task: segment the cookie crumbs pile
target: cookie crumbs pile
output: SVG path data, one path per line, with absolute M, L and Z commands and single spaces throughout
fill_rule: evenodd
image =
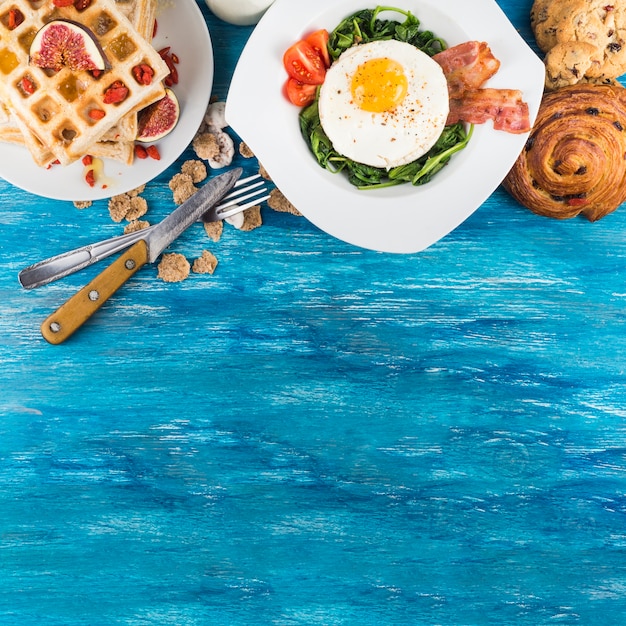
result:
M 207 178 L 207 170 L 206 166 L 202 161 L 196 160 L 188 160 L 183 163 L 181 167 L 181 174 L 189 176 L 193 183 L 199 183 L 203 181 Z
M 178 173 L 170 180 L 169 185 L 170 190 L 173 192 L 173 199 L 175 204 L 179 205 L 184 203 L 188 199 L 195 194 L 198 189 L 195 185 L 192 178 L 188 174 Z
M 184 161 L 179 170 L 168 183 L 175 204 L 180 205 L 198 190 L 198 185 L 206 181 L 210 170 L 223 168 L 231 165 L 235 152 L 234 143 L 225 130 L 224 103 L 214 102 L 209 105 L 202 124 L 191 145 L 197 158 Z M 125 221 L 124 234 L 150 227 L 150 222 L 141 219 L 148 211 L 148 203 L 141 194 L 145 191 L 145 184 L 128 192 L 111 197 L 108 202 L 108 208 L 111 219 L 117 223 Z M 216 256 L 207 249 L 191 264 L 182 253 L 164 253 L 158 266 L 158 278 L 166 282 L 179 282 L 186 279 L 192 271 L 198 274 L 213 274 L 218 264 Z M 261 207 L 257 205 L 224 220 L 238 230 L 249 232 L 263 226 Z M 272 210 L 297 216 L 302 215 L 277 188 L 273 188 L 267 203 Z M 206 236 L 213 242 L 218 243 L 223 235 L 224 221 L 203 223 Z M 237 150 L 243 158 L 250 159 L 255 156 L 245 143 L 241 142 Z M 91 205 L 92 201 L 74 202 L 74 207 L 82 209 Z M 265 180 L 272 181 L 268 173 L 259 163 L 259 173 Z
M 121 222 L 125 220 L 130 222 L 144 216 L 148 209 L 148 205 L 146 199 L 138 195 L 132 195 L 125 193 L 112 197 L 109 201 L 108 207 L 111 218 L 114 222 Z

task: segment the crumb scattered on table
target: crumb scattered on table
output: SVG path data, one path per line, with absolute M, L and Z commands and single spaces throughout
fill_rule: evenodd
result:
M 254 153 L 252 151 L 246 143 L 242 141 L 239 146 L 239 152 L 243 158 L 252 158 L 254 157 Z
M 204 228 L 207 236 L 215 242 L 219 241 L 223 232 L 223 220 L 217 221 L 204 223 Z
M 126 194 L 132 197 L 140 195 L 145 189 L 146 185 L 144 184 L 125 193 L 128 193 Z
M 261 209 L 260 205 L 256 205 L 246 210 L 243 214 L 244 220 L 242 226 L 239 228 L 244 231 L 250 231 L 256 229 L 262 225 Z
M 124 235 L 129 233 L 134 232 L 148 228 L 151 224 L 147 221 L 143 220 L 133 220 L 127 224 L 124 228 Z
M 146 199 L 140 196 L 130 196 L 130 207 L 125 217 L 126 220 L 131 221 L 137 220 L 141 216 L 145 215 L 148 209 L 148 205 Z
M 190 270 L 190 264 L 184 255 L 177 253 L 168 253 L 163 255 L 158 266 L 158 277 L 165 282 L 179 282 L 184 280 L 189 276 Z
M 169 181 L 169 187 L 173 193 L 173 199 L 176 204 L 181 204 L 194 194 L 198 189 L 194 184 L 192 177 L 186 173 L 178 173 Z
M 267 202 L 269 207 L 278 212 L 284 212 L 299 216 L 302 215 L 295 206 L 291 204 L 279 189 L 275 188 L 270 192 L 270 196 Z
M 259 163 L 259 173 L 261 177 L 271 182 L 271 178 L 269 174 L 262 164 Z
M 204 273 L 213 274 L 217 266 L 218 262 L 217 258 L 213 254 L 207 250 L 203 250 L 202 254 L 199 258 L 195 259 L 193 263 L 192 270 L 195 273 Z
M 207 177 L 207 169 L 205 164 L 199 160 L 186 160 L 181 167 L 181 173 L 190 176 L 193 183 L 196 184 L 204 181 Z
M 201 132 L 195 136 L 192 142 L 192 147 L 196 154 L 200 159 L 207 160 L 218 157 L 220 153 L 220 147 L 216 137 L 212 132 Z
M 76 208 L 81 210 L 89 207 L 92 206 L 92 201 L 88 200 L 84 201 L 74 201 L 73 203 L 75 207 Z
M 111 219 L 116 222 L 120 222 L 123 220 L 133 221 L 144 215 L 148 209 L 147 201 L 143 197 L 136 195 L 132 196 L 127 193 L 114 196 L 109 200 L 108 207 Z

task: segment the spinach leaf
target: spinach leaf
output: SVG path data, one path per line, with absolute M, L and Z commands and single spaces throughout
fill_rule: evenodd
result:
M 328 45 L 331 57 L 334 61 L 347 49 L 353 45 L 373 41 L 395 39 L 412 44 L 431 56 L 445 49 L 446 45 L 443 40 L 435 36 L 429 31 L 420 31 L 420 22 L 411 12 L 388 6 L 379 6 L 374 9 L 365 9 L 357 12 L 343 20 L 330 34 Z M 392 11 L 405 17 L 405 21 L 386 20 L 379 18 L 379 14 Z

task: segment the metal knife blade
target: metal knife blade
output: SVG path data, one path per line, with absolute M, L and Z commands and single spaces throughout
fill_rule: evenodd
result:
M 128 280 L 146 263 L 156 261 L 162 251 L 203 214 L 212 205 L 218 202 L 233 186 L 242 173 L 242 168 L 236 168 L 210 180 L 203 187 L 152 229 L 147 235 L 132 246 L 87 285 L 80 290 L 41 324 L 41 334 L 49 343 L 56 344 L 61 343 L 70 336 L 81 326 Z
M 234 185 L 244 171 L 240 168 L 236 168 L 212 179 L 168 216 L 155 226 L 144 239 L 148 247 L 149 262 L 153 264 L 163 250 L 193 223 L 199 219 L 209 206 L 218 202 Z

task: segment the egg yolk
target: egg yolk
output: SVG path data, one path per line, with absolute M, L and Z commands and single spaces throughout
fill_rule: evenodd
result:
M 376 58 L 366 61 L 358 66 L 352 78 L 351 91 L 356 105 L 364 111 L 380 113 L 392 109 L 402 102 L 407 92 L 408 82 L 401 64 L 389 58 Z

